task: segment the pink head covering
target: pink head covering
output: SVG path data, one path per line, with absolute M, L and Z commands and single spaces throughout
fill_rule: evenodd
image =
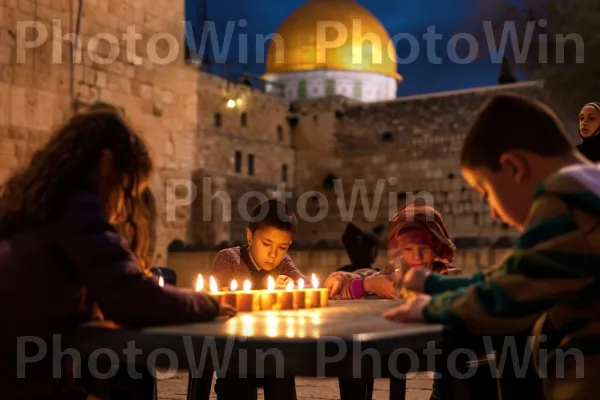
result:
M 452 263 L 456 248 L 450 239 L 441 216 L 433 207 L 423 204 L 412 204 L 399 211 L 392 219 L 389 224 L 388 231 L 388 251 L 394 252 L 402 248 L 405 244 L 410 242 L 417 243 L 429 246 L 435 255 L 437 260 L 447 264 Z

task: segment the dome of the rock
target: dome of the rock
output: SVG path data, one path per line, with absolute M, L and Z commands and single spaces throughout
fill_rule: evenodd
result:
M 395 89 L 402 78 L 397 71 L 396 51 L 389 35 L 377 18 L 368 10 L 353 0 L 310 0 L 286 18 L 269 44 L 266 62 L 265 80 L 278 83 L 286 95 L 299 98 L 320 97 L 324 95 L 341 94 L 367 101 L 373 101 L 395 97 Z M 316 74 L 305 75 L 313 71 L 318 72 L 321 83 L 315 87 Z M 352 84 L 344 90 L 342 80 Z M 356 89 L 357 78 L 360 83 L 360 88 Z M 329 71 L 329 76 L 325 76 L 322 71 Z M 371 78 L 366 75 L 356 75 L 356 73 L 367 73 Z M 300 87 L 289 88 L 290 83 Z M 368 90 L 372 92 L 371 96 L 366 95 Z M 312 88 L 305 87 L 312 82 Z

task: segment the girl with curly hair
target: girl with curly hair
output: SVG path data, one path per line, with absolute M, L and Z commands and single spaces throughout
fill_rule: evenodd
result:
M 168 285 L 161 286 L 156 278 L 146 273 L 149 242 L 148 225 L 140 204 L 140 194 L 146 187 L 153 165 L 144 143 L 115 112 L 98 110 L 75 116 L 53 134 L 49 141 L 35 153 L 27 166 L 10 177 L 0 190 L 0 304 L 11 305 L 4 308 L 3 328 L 0 332 L 0 393 L 9 398 L 62 398 L 74 382 L 67 377 L 59 378 L 52 374 L 57 370 L 51 352 L 37 362 L 24 365 L 24 370 L 17 372 L 19 350 L 16 345 L 18 337 L 31 336 L 41 339 L 50 349 L 53 336 L 81 323 L 98 317 L 93 310 L 100 310 L 103 317 L 119 325 L 137 327 L 210 321 L 220 314 L 229 316 L 235 314 L 233 309 L 220 307 L 215 300 L 204 294 L 187 291 Z M 31 349 L 25 348 L 26 355 L 37 350 L 35 344 Z

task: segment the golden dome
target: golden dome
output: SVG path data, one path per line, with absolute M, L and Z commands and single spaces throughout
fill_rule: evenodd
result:
M 277 33 L 281 38 L 274 37 L 269 46 L 266 65 L 266 75 L 279 73 L 325 69 L 359 71 L 377 73 L 392 77 L 401 82 L 402 78 L 397 72 L 396 51 L 386 30 L 373 14 L 353 0 L 310 0 L 292 13 L 280 26 Z

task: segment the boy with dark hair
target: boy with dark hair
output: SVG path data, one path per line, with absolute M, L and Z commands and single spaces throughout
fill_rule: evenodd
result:
M 443 277 L 423 271 L 413 271 L 406 275 L 405 285 L 409 288 L 434 295 L 420 297 L 386 313 L 385 317 L 398 321 L 421 321 L 445 324 L 453 332 L 467 332 L 477 335 L 516 335 L 533 331 L 534 341 L 533 357 L 542 375 L 546 399 L 591 399 L 597 397 L 596 391 L 600 376 L 600 354 L 597 350 L 600 337 L 600 322 L 597 311 L 600 307 L 600 291 L 597 277 L 600 270 L 600 168 L 586 160 L 569 142 L 563 127 L 554 113 L 543 104 L 514 95 L 500 95 L 488 102 L 479 113 L 464 143 L 461 159 L 463 176 L 489 203 L 494 218 L 499 218 L 523 232 L 517 245 L 498 266 L 486 273 L 477 273 L 471 279 Z M 546 360 L 538 359 L 541 349 L 548 355 Z
M 297 228 L 297 222 L 295 214 L 289 211 L 285 204 L 275 199 L 260 203 L 252 209 L 248 226 L 246 230 L 248 246 L 239 246 L 223 250 L 218 253 L 209 274 L 214 276 L 220 287 L 227 287 L 234 278 L 240 284 L 245 280 L 251 280 L 253 288 L 266 288 L 268 276 L 272 276 L 278 282 L 278 287 L 285 286 L 289 279 L 296 281 L 303 278 L 307 284 L 309 279 L 299 271 L 295 266 L 287 252 L 291 244 Z
M 309 284 L 308 278 L 301 273 L 295 266 L 287 252 L 291 244 L 297 228 L 297 222 L 295 214 L 289 211 L 285 204 L 275 199 L 261 202 L 250 211 L 250 220 L 246 229 L 246 234 L 248 245 L 224 249 L 217 254 L 210 272 L 220 287 L 227 287 L 234 278 L 240 285 L 245 280 L 250 280 L 253 288 L 266 288 L 268 276 L 273 276 L 279 289 L 286 286 L 290 279 L 296 281 L 303 278 Z M 241 378 L 235 374 L 228 373 L 226 377 L 218 379 L 215 388 L 218 400 L 257 400 L 257 387 L 264 386 L 265 399 L 296 399 L 295 380 L 293 376 L 286 376 L 282 378 L 271 378 L 257 379 L 253 377 Z

